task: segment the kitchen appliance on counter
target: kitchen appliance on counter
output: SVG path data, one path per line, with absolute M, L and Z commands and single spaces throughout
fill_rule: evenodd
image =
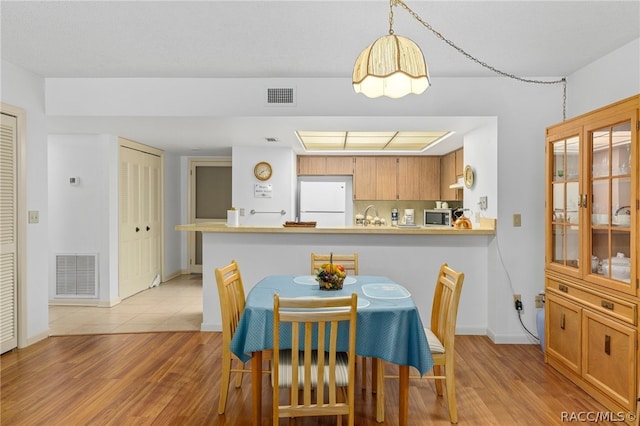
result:
M 452 209 L 441 209 L 424 209 L 424 227 L 445 227 L 453 225 L 453 216 Z
M 347 222 L 346 199 L 347 201 L 347 182 L 299 181 L 299 220 L 303 222 L 309 222 L 313 221 L 317 223 L 317 227 L 327 227 L 346 226 Z
M 402 222 L 403 225 L 415 225 L 415 216 L 414 209 L 406 209 L 405 208 L 403 217 Z

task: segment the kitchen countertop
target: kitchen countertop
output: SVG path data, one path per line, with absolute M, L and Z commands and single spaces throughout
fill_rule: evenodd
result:
M 472 229 L 455 229 L 451 227 L 415 227 L 371 226 L 356 226 L 325 228 L 319 227 L 290 227 L 278 226 L 266 227 L 246 226 L 230 227 L 222 222 L 210 222 L 194 224 L 177 225 L 175 229 L 179 231 L 195 232 L 196 231 L 214 233 L 268 233 L 291 234 L 362 234 L 395 235 L 495 235 L 496 231 L 496 219 L 481 218 L 479 226 Z

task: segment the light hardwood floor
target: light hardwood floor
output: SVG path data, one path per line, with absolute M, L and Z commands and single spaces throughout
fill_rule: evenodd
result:
M 244 377 L 242 388 L 230 388 L 226 414 L 217 415 L 222 333 L 186 332 L 91 335 L 51 337 L 26 348 L 3 354 L 0 360 L 1 425 L 249 425 L 251 417 L 251 384 L 249 375 Z M 603 412 L 607 410 L 578 388 L 544 364 L 540 347 L 535 345 L 494 345 L 486 336 L 458 336 L 456 340 L 456 371 L 459 425 L 562 425 L 562 413 Z M 435 395 L 433 380 L 411 381 L 409 400 L 410 425 L 449 425 L 446 402 Z M 376 426 L 374 397 L 369 390 L 356 392 L 356 425 Z M 386 380 L 385 425 L 397 425 L 397 381 Z M 263 425 L 271 425 L 271 396 L 269 378 L 265 375 L 263 386 Z M 298 419 L 297 425 L 335 425 L 335 418 Z M 391 375 L 393 367 L 387 366 Z
M 116 306 L 109 308 L 98 307 L 64 306 L 55 305 L 49 307 L 49 317 L 50 335 L 93 334 L 159 331 L 199 331 L 202 320 L 202 275 L 182 275 L 157 286 L 147 289 L 124 300 Z

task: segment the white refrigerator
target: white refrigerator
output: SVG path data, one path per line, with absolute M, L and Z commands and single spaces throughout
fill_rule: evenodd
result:
M 347 186 L 346 182 L 301 181 L 299 188 L 300 192 L 299 201 L 300 205 L 299 220 L 303 222 L 313 221 L 317 222 L 317 227 L 330 227 L 345 226 L 347 217 L 346 207 L 347 191 Z

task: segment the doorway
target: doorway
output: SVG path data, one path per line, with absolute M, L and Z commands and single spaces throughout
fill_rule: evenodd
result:
M 195 158 L 189 160 L 189 205 L 188 209 L 189 223 L 218 222 L 225 223 L 227 212 L 232 206 L 232 163 L 230 158 L 213 159 Z M 202 273 L 202 232 L 188 232 L 189 262 L 189 273 Z

